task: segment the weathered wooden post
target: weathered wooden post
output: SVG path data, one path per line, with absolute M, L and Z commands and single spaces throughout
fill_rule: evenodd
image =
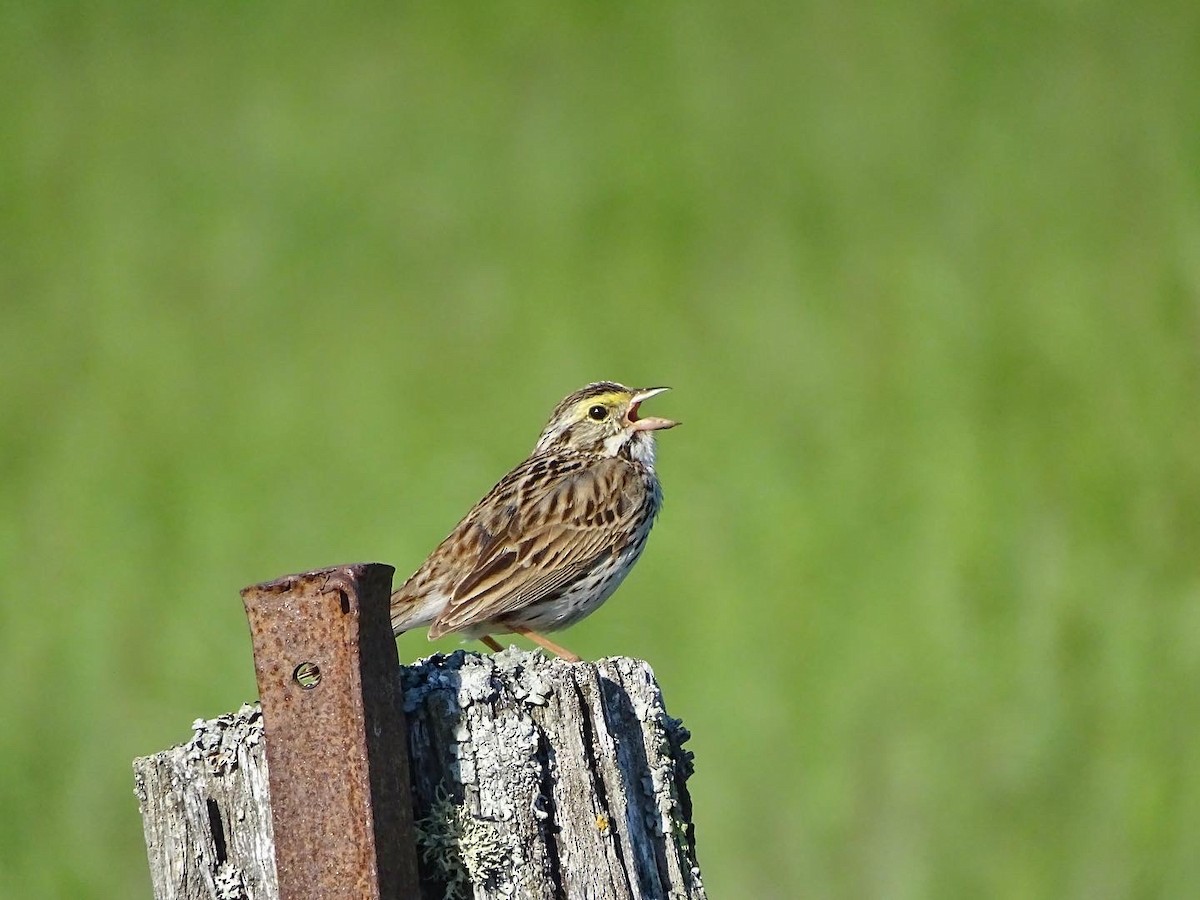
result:
M 187 744 L 135 761 L 134 770 L 157 900 L 224 900 L 308 896 L 463 898 L 592 898 L 704 900 L 687 791 L 692 755 L 681 747 L 689 733 L 667 713 L 649 665 L 623 658 L 573 664 L 512 648 L 490 657 L 461 651 L 397 668 L 391 630 L 393 706 L 387 712 L 343 719 L 385 732 L 407 719 L 407 741 L 386 760 L 352 748 L 340 732 L 307 728 L 303 703 L 348 665 L 318 645 L 296 645 L 280 657 L 293 667 L 259 674 L 264 704 L 194 725 L 195 735 Z M 420 889 L 407 882 L 390 894 L 381 876 L 380 892 L 288 894 L 284 870 L 315 880 L 362 865 L 362 856 L 340 848 L 344 842 L 360 846 L 373 843 L 386 869 L 386 853 L 420 854 Z M 277 785 L 317 779 L 325 796 L 353 800 L 363 809 L 362 785 L 371 782 L 360 824 L 294 823 L 310 809 L 294 795 L 280 804 Z M 337 622 L 346 580 L 316 582 L 326 571 L 245 591 L 248 613 L 258 603 L 293 606 L 288 614 L 306 615 L 290 598 L 298 588 L 335 598 L 319 614 Z M 319 763 L 273 753 L 276 722 L 321 745 Z M 280 849 L 284 818 L 308 832 L 305 849 Z M 377 793 L 377 779 L 402 773 L 411 796 L 400 799 L 393 786 Z M 284 713 L 262 685 L 264 675 L 286 685 Z M 397 827 L 404 846 L 386 846 L 388 827 Z M 303 773 L 277 774 L 278 767 L 300 764 Z M 366 825 L 380 811 L 390 826 Z M 405 813 L 416 828 L 403 837 Z M 387 803 L 404 809 L 380 810 L 379 796 Z

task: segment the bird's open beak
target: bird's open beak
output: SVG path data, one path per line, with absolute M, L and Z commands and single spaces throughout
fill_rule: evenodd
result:
M 668 419 L 656 417 L 638 417 L 639 406 L 644 401 L 668 390 L 668 387 L 655 387 L 640 390 L 635 393 L 627 417 L 632 429 L 636 431 L 647 431 L 667 429 L 677 426 L 679 422 Z

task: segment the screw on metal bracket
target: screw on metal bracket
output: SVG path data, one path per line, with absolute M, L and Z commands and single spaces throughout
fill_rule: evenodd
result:
M 369 562 L 290 576 L 241 591 L 251 631 L 257 680 L 263 709 L 278 883 L 281 900 L 384 900 L 419 896 L 406 732 L 397 676 L 398 659 L 388 611 L 393 567 Z

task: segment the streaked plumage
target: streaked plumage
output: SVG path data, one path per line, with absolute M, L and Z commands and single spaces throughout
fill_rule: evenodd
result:
M 455 631 L 495 645 L 488 633 L 520 632 L 566 658 L 578 658 L 537 634 L 564 628 L 592 613 L 615 590 L 641 554 L 662 501 L 655 463 L 654 431 L 675 426 L 676 421 L 638 416 L 640 404 L 666 388 L 631 389 L 613 382 L 597 382 L 571 394 L 555 408 L 531 456 L 511 471 L 476 505 L 401 588 L 391 595 L 392 624 L 396 633 L 428 625 L 430 640 Z

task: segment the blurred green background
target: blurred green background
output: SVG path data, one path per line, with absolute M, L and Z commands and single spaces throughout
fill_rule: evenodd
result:
M 1181 897 L 1200 893 L 1200 415 L 1200 4 L 1185 2 L 408 4 L 2 4 L 0 16 L 0 546 L 5 577 L 0 625 L 0 893 L 5 897 L 149 897 L 150 890 L 129 761 L 188 738 L 192 719 L 226 712 L 256 694 L 240 587 L 287 573 L 353 560 L 386 560 L 407 576 L 469 506 L 530 448 L 555 401 L 591 379 L 675 386 L 654 408 L 686 423 L 659 441 L 667 504 L 644 561 L 603 611 L 562 638 L 583 655 L 641 655 L 655 666 L 671 710 L 693 729 L 695 824 L 710 897 Z M 403 659 L 430 651 L 422 634 L 400 640 Z

